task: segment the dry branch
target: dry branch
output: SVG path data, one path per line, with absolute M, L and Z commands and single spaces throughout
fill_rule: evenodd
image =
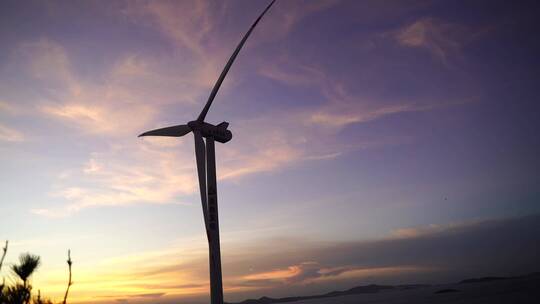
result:
M 68 258 L 67 262 L 69 270 L 69 278 L 67 287 L 64 298 L 63 303 L 64 304 L 68 303 L 67 302 L 67 299 L 70 287 L 73 284 L 72 279 L 72 262 L 70 254 L 70 250 L 68 250 Z
M 1 270 L 3 262 L 5 258 L 7 252 L 8 246 L 8 240 L 5 241 L 5 246 L 3 247 L 3 251 L 2 258 L 0 260 L 0 270 Z

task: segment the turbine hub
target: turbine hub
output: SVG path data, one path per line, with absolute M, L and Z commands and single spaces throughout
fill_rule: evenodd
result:
M 188 122 L 188 124 L 187 124 L 193 131 L 201 128 L 203 123 L 200 122 L 196 120 Z

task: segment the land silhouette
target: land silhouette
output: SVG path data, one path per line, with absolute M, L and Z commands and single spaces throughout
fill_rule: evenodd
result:
M 334 291 L 317 295 L 284 297 L 280 298 L 272 298 L 264 296 L 258 299 L 248 299 L 240 302 L 228 303 L 226 304 L 260 304 L 289 303 L 324 304 L 339 303 L 343 304 L 352 303 L 454 303 L 464 304 L 473 303 L 536 303 L 540 296 L 540 271 L 526 275 L 511 277 L 486 277 L 465 279 L 457 283 L 430 285 L 432 284 L 388 285 L 381 285 L 373 284 L 355 287 L 342 291 Z

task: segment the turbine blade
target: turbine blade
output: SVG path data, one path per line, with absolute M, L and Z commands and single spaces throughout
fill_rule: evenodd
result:
M 179 137 L 183 136 L 190 132 L 191 132 L 191 128 L 187 125 L 176 125 L 178 126 L 174 126 L 163 128 L 152 130 L 141 134 L 137 137 L 148 136 L 162 136 Z
M 273 0 L 255 21 L 247 32 L 244 36 L 228 61 L 213 88 L 205 106 L 201 112 L 197 120 L 200 122 L 204 121 L 206 115 L 220 87 L 229 70 L 241 49 L 251 33 L 260 20 L 263 16 L 270 8 L 274 4 L 275 0 Z
M 200 131 L 194 131 L 195 147 L 196 160 L 201 200 L 205 225 L 205 228 L 208 229 L 208 217 L 207 196 L 206 173 L 206 149 L 204 141 Z

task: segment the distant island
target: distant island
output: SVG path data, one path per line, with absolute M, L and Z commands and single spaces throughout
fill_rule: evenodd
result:
M 369 293 L 376 293 L 380 291 L 386 290 L 401 289 L 408 289 L 426 287 L 431 285 L 423 285 L 419 284 L 413 285 L 399 285 L 397 286 L 369 284 L 371 285 L 360 286 L 354 287 L 350 289 L 343 291 L 334 291 L 323 294 L 318 295 L 304 296 L 290 297 L 278 298 L 262 297 L 258 299 L 248 299 L 241 302 L 233 303 L 225 303 L 228 304 L 265 304 L 278 303 L 293 302 L 303 300 L 308 300 L 313 299 L 334 297 L 348 295 L 360 294 Z
M 342 291 L 332 291 L 324 294 L 304 296 L 295 296 L 279 298 L 273 298 L 264 296 L 258 299 L 249 299 L 239 302 L 226 302 L 226 304 L 264 304 L 283 303 L 325 298 L 332 298 L 342 296 L 366 294 L 372 294 L 389 291 L 400 291 L 433 287 L 442 286 L 452 286 L 452 288 L 437 289 L 428 293 L 433 294 L 442 294 L 460 292 L 459 286 L 467 286 L 502 281 L 508 282 L 512 285 L 510 290 L 515 291 L 536 292 L 534 286 L 539 286 L 540 280 L 540 271 L 523 276 L 509 277 L 486 277 L 465 279 L 457 283 L 453 283 L 444 285 L 415 284 L 407 285 L 381 285 L 373 284 L 355 287 Z M 535 303 L 526 301 L 523 303 Z

